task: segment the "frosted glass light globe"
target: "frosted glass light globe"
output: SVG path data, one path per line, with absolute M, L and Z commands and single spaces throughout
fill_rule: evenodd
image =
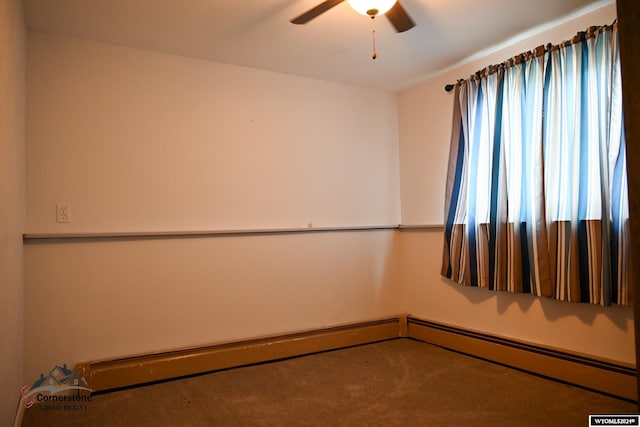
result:
M 361 14 L 366 16 L 377 15 L 381 15 L 387 12 L 398 0 L 347 0 L 348 4 L 357 12 Z M 372 10 L 377 10 L 377 12 L 373 12 L 369 13 L 369 11 L 374 11 Z

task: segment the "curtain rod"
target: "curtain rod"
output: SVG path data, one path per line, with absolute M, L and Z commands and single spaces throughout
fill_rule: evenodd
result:
M 469 79 L 485 77 L 495 72 L 501 68 L 509 67 L 520 64 L 532 58 L 544 55 L 547 52 L 549 52 L 578 43 L 586 39 L 594 37 L 599 34 L 617 27 L 617 18 L 611 25 L 593 26 L 589 27 L 586 31 L 579 31 L 572 39 L 564 41 L 556 45 L 549 43 L 545 45 L 540 45 L 533 50 L 524 52 L 510 58 L 497 65 L 490 65 L 472 74 Z M 461 78 L 456 84 L 446 84 L 444 88 L 446 92 L 450 92 L 454 89 L 456 85 L 466 80 Z

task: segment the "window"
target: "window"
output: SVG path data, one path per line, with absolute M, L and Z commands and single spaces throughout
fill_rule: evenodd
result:
M 481 71 L 456 85 L 452 134 L 445 207 L 445 240 L 442 269 L 443 275 L 462 284 L 495 290 L 530 293 L 562 300 L 607 305 L 613 303 L 628 305 L 628 211 L 626 165 L 617 28 L 615 24 L 611 26 L 593 27 L 564 44 L 543 46 Z

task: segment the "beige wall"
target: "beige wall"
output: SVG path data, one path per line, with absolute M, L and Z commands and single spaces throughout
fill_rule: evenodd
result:
M 419 232 L 403 231 L 400 235 L 402 284 L 402 305 L 408 313 L 423 319 L 430 320 L 505 337 L 625 363 L 635 364 L 633 310 L 627 307 L 603 307 L 587 304 L 566 303 L 524 294 L 495 293 L 484 289 L 464 287 L 440 277 L 441 253 L 443 241 L 441 232 L 423 231 Z
M 204 230 L 291 227 L 399 224 L 400 213 L 396 100 L 395 94 L 149 51 L 30 32 L 28 56 L 28 157 L 27 232 Z M 55 223 L 55 205 L 61 201 L 71 204 L 72 224 Z
M 48 232 L 173 231 L 307 227 L 399 224 L 400 215 L 396 100 L 394 94 L 159 53 L 34 33 L 29 36 L 28 56 L 27 229 L 30 233 Z M 288 234 L 56 243 L 30 242 L 25 247 L 25 377 L 36 377 L 56 364 L 172 349 L 361 321 L 399 313 L 396 232 L 390 230 L 365 232 L 327 232 Z M 71 203 L 72 223 L 55 223 L 55 203 Z
M 22 241 L 24 210 L 24 200 L 25 162 L 24 158 L 25 124 L 25 89 L 25 29 L 23 20 L 21 0 L 0 0 L 0 93 L 2 97 L 0 104 L 0 385 L 0 425 L 11 425 L 18 400 L 18 393 L 23 381 L 22 372 L 23 350 L 23 309 L 22 272 L 23 268 Z
M 326 232 L 177 239 L 124 240 L 71 243 L 26 244 L 25 250 L 25 330 L 25 376 L 32 377 L 56 363 L 68 363 L 172 349 L 357 322 L 396 314 L 402 311 L 397 290 L 398 270 L 396 235 L 394 230 L 368 232 Z
M 440 265 L 442 246 L 442 231 L 401 232 L 403 305 L 408 312 L 420 317 L 490 333 L 629 363 L 635 363 L 633 332 L 633 311 L 629 308 L 617 307 L 603 308 L 591 305 L 562 303 L 523 295 L 513 295 L 459 286 L 440 277 Z M 398 107 L 400 140 L 402 220 L 403 224 L 442 224 L 444 191 L 451 125 L 453 95 L 444 91 L 444 85 L 466 77 L 486 65 L 497 63 L 523 51 L 548 42 L 557 43 L 570 38 L 576 33 L 592 25 L 610 24 L 615 18 L 615 5 L 612 4 L 484 56 L 434 77 L 422 84 L 398 94 Z

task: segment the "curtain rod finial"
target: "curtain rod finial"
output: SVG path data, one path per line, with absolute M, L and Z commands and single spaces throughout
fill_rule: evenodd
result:
M 449 84 L 445 85 L 445 90 L 446 92 L 450 92 L 454 89 L 455 85 L 453 84 Z

